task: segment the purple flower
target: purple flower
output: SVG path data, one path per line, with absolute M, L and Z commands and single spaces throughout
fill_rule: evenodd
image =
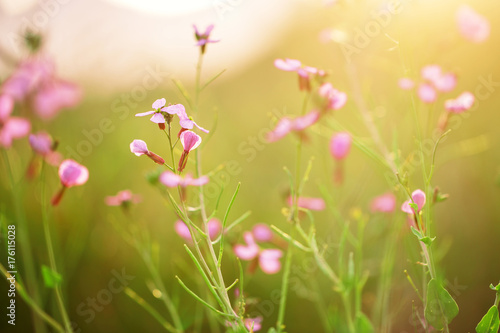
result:
M 207 222 L 208 232 L 209 236 L 211 240 L 215 240 L 220 233 L 222 226 L 221 222 L 217 219 L 213 218 Z M 187 241 L 192 241 L 191 235 L 187 226 L 182 220 L 177 220 L 174 226 L 176 233 Z
M 379 212 L 390 213 L 394 211 L 396 202 L 396 197 L 391 193 L 387 193 L 376 197 L 372 200 L 370 205 L 372 213 L 373 212 Z
M 180 140 L 183 147 L 183 152 L 179 161 L 178 167 L 178 171 L 181 172 L 183 171 L 187 163 L 188 155 L 191 150 L 196 149 L 200 145 L 202 140 L 200 136 L 193 132 L 188 130 L 185 130 L 180 135 Z
M 152 159 L 155 163 L 163 165 L 165 162 L 163 158 L 156 154 L 148 150 L 147 146 L 145 142 L 141 140 L 134 140 L 130 145 L 130 149 L 132 153 L 133 153 L 137 156 L 145 155 Z
M 401 209 L 404 212 L 412 215 L 416 214 L 414 210 L 409 204 L 413 202 L 417 205 L 418 209 L 417 208 L 417 213 L 421 211 L 424 206 L 426 201 L 426 196 L 425 194 L 422 190 L 418 189 L 412 193 L 412 200 L 408 200 L 403 203 Z
M 196 123 L 192 118 L 192 117 L 187 116 L 185 109 L 185 107 L 181 104 L 177 104 L 175 105 L 170 106 L 173 107 L 175 106 L 176 114 L 177 114 L 179 118 L 179 122 L 180 126 L 184 129 L 191 130 L 195 126 L 205 133 L 209 133 L 209 131 L 203 128 Z
M 210 35 L 214 27 L 213 23 L 207 27 L 203 33 L 199 31 L 195 24 L 193 27 L 195 31 L 195 37 L 197 41 L 198 42 L 194 45 L 200 46 L 201 52 L 203 54 L 205 53 L 205 49 L 207 44 L 210 43 L 216 43 L 220 40 L 216 40 L 210 39 Z
M 346 93 L 340 91 L 334 88 L 330 82 L 321 85 L 318 92 L 320 96 L 326 98 L 327 102 L 327 108 L 331 110 L 337 110 L 341 108 L 345 105 L 347 101 L 347 97 Z
M 450 112 L 457 113 L 461 113 L 465 111 L 470 109 L 473 105 L 475 100 L 475 98 L 473 94 L 467 91 L 461 94 L 455 99 L 450 99 L 445 101 L 445 109 Z
M 79 104 L 82 96 L 82 93 L 79 87 L 72 83 L 61 80 L 53 80 L 45 84 L 38 90 L 34 98 L 34 110 L 41 119 L 50 119 L 57 115 L 60 110 L 74 107 Z
M 297 203 L 298 207 L 310 210 L 320 211 L 325 209 L 326 205 L 323 199 L 322 198 L 304 197 L 299 197 Z M 289 196 L 287 200 L 288 205 L 291 206 L 293 205 L 293 197 Z
M 267 242 L 273 239 L 273 234 L 271 230 L 266 224 L 260 223 L 258 224 L 257 224 L 253 227 L 252 232 L 256 240 L 260 242 Z
M 291 72 L 296 72 L 299 77 L 299 90 L 311 90 L 310 81 L 311 75 L 321 76 L 325 76 L 325 71 L 318 69 L 314 67 L 307 66 L 303 66 L 299 60 L 285 58 L 287 59 L 276 59 L 274 62 L 275 67 L 281 70 Z
M 14 139 L 18 139 L 28 135 L 31 129 L 31 125 L 29 121 L 23 118 L 17 117 L 8 117 L 5 119 L 0 119 L 0 145 L 6 148 L 10 148 Z
M 470 41 L 475 43 L 479 43 L 483 42 L 487 40 L 490 34 L 491 29 L 489 21 L 483 16 L 478 13 L 470 7 L 464 4 L 460 6 L 456 13 L 456 18 L 457 24 L 459 31 L 463 37 Z
M 59 167 L 58 173 L 62 184 L 62 189 L 52 198 L 51 203 L 54 206 L 58 205 L 66 189 L 70 187 L 82 185 L 86 183 L 89 177 L 89 172 L 86 167 L 81 165 L 75 161 L 70 159 L 68 159 L 63 161 Z
M 293 120 L 287 117 L 280 119 L 276 126 L 272 131 L 268 133 L 267 138 L 268 142 L 274 142 L 282 138 L 292 131 L 297 132 L 300 136 L 304 137 L 303 131 L 310 126 L 311 126 L 318 121 L 320 117 L 320 112 L 314 110 L 303 116 L 293 119 Z
M 233 250 L 236 256 L 243 260 L 253 260 L 258 258 L 258 262 L 260 267 L 264 273 L 269 274 L 274 274 L 280 271 L 281 267 L 281 264 L 279 260 L 283 254 L 281 250 L 277 249 L 262 249 L 257 245 L 251 232 L 245 232 L 244 237 L 246 245 L 238 244 L 234 246 Z
M 352 138 L 348 132 L 340 132 L 334 135 L 333 135 L 330 141 L 330 152 L 333 157 L 337 160 L 341 160 L 345 158 L 348 154 L 350 150 L 352 142 Z
M 139 117 L 151 115 L 150 121 L 158 124 L 160 129 L 165 129 L 165 123 L 170 121 L 171 117 L 176 114 L 178 110 L 178 105 L 181 104 L 171 105 L 165 108 L 166 100 L 167 99 L 163 98 L 161 99 L 157 99 L 152 105 L 153 110 L 137 114 L 134 116 Z
M 206 176 L 202 176 L 199 178 L 194 178 L 189 174 L 183 177 L 174 173 L 170 171 L 164 171 L 160 176 L 159 181 L 163 184 L 168 187 L 174 187 L 181 186 L 179 187 L 196 186 L 201 186 L 206 184 L 210 179 Z

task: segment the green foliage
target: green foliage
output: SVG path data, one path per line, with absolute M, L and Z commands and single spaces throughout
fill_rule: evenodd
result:
M 361 333 L 371 333 L 375 332 L 374 328 L 371 322 L 368 317 L 364 314 L 360 312 L 360 313 L 357 314 L 356 321 L 356 332 Z
M 422 235 L 422 233 L 418 230 L 411 226 L 411 230 L 414 235 L 421 241 L 428 246 L 430 246 L 435 239 L 436 237 L 431 238 L 427 236 Z
M 458 306 L 455 301 L 446 289 L 435 279 L 431 279 L 428 284 L 427 295 L 427 302 L 425 306 L 425 312 L 424 312 L 426 320 L 436 329 L 442 329 L 458 314 L 459 310 Z
M 499 313 L 497 305 L 493 305 L 483 317 L 476 327 L 476 332 L 479 333 L 497 333 L 499 329 L 500 323 Z
M 54 271 L 50 268 L 48 266 L 42 265 L 42 274 L 45 286 L 49 288 L 54 288 L 59 285 L 62 280 L 62 276 L 58 273 Z

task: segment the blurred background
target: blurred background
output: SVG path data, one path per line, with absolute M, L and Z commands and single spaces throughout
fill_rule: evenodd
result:
M 316 1 L 212 0 L 208 1 L 106 0 L 0 0 L 0 80 L 4 81 L 27 54 L 21 39 L 26 28 L 43 35 L 42 52 L 54 58 L 59 76 L 80 85 L 85 93 L 81 104 L 50 121 L 34 121 L 34 130 L 45 129 L 59 140 L 59 152 L 87 166 L 91 175 L 86 185 L 72 189 L 53 213 L 57 258 L 62 269 L 69 316 L 81 332 L 161 332 L 161 326 L 123 293 L 117 293 L 88 323 L 76 309 L 107 287 L 116 270 L 134 276 L 129 285 L 160 310 L 163 304 L 152 296 L 146 284 L 150 278 L 137 252 L 122 239 L 111 223 L 135 223 L 148 230 L 160 248 L 161 273 L 186 323 L 193 322 L 200 308 L 180 287 L 173 276 L 178 275 L 189 283 L 194 268 L 182 248 L 183 241 L 174 231 L 175 214 L 144 176 L 156 168 L 148 159 L 135 157 L 129 150 L 130 141 L 142 138 L 155 153 L 168 157 L 165 138 L 146 118 L 135 118 L 133 114 L 150 110 L 152 102 L 161 97 L 173 104 L 186 102 L 171 81 L 179 78 L 190 92 L 193 88 L 198 54 L 192 26 L 216 25 L 211 36 L 221 41 L 207 46 L 202 77 L 205 81 L 225 68 L 225 72 L 202 93 L 198 124 L 216 131 L 203 148 L 203 172 L 213 174 L 207 190 L 208 206 L 212 208 L 222 185 L 225 189 L 221 201 L 226 206 L 238 182 L 242 184 L 229 220 L 251 211 L 251 216 L 228 236 L 229 243 L 242 242 L 241 233 L 259 222 L 289 228 L 281 211 L 286 204 L 288 182 L 282 166 L 294 167 L 295 149 L 290 137 L 269 145 L 264 134 L 273 128 L 277 117 L 300 115 L 302 96 L 298 89 L 296 74 L 280 71 L 272 65 L 275 58 L 300 59 L 304 64 L 328 70 L 330 82 L 349 96 L 346 106 L 334 113 L 334 118 L 348 130 L 365 140 L 371 140 L 352 95 L 354 77 L 375 123 L 392 152 L 407 160 L 411 188 L 423 187 L 421 168 L 411 161 L 416 145 L 410 94 L 397 86 L 398 79 L 405 76 L 418 80 L 422 66 L 435 63 L 458 75 L 458 86 L 430 106 L 417 101 L 417 108 L 425 138 L 432 138 L 432 131 L 443 109 L 443 101 L 467 90 L 476 94 L 476 106 L 462 118 L 439 148 L 434 182 L 450 198 L 436 207 L 437 260 L 461 312 L 450 326 L 452 332 L 471 332 L 493 302 L 494 294 L 487 286 L 500 280 L 500 168 L 498 110 L 500 103 L 500 29 L 495 22 L 500 12 L 500 2 L 470 0 L 468 4 L 491 22 L 491 37 L 480 45 L 463 39 L 456 26 L 455 13 L 463 1 Z M 417 272 L 418 247 L 399 209 L 389 215 L 370 214 L 369 201 L 375 196 L 394 189 L 385 169 L 355 148 L 345 163 L 345 180 L 341 187 L 332 182 L 333 162 L 328 150 L 328 140 L 333 132 L 328 123 L 316 125 L 303 152 L 303 164 L 314 155 L 314 168 L 303 194 L 307 196 L 321 196 L 319 185 L 325 186 L 347 220 L 354 208 L 370 216 L 365 245 L 365 267 L 370 273 L 363 301 L 363 310 L 369 317 L 374 310 L 381 257 L 389 244 L 395 245 L 395 266 L 391 283 L 390 316 L 393 321 L 392 332 L 412 332 L 412 304 L 421 309 L 420 302 L 402 271 Z M 323 281 L 318 287 L 331 312 L 340 306 L 336 296 L 318 270 L 304 267 L 305 257 L 298 256 L 295 264 L 300 287 L 292 291 L 285 320 L 288 332 L 324 332 L 313 301 L 317 294 L 307 283 L 310 276 Z M 275 324 L 278 309 L 271 296 L 281 283 L 281 274 L 267 275 L 258 271 L 246 279 L 246 293 L 257 301 L 251 311 L 263 315 L 263 332 Z M 23 184 L 24 204 L 30 227 L 29 233 L 36 263 L 47 263 L 39 209 L 39 181 Z M 104 205 L 104 198 L 125 188 L 141 195 L 143 201 L 131 209 L 130 220 L 117 208 Z M 32 152 L 26 139 L 16 141 L 9 152 L 17 181 L 22 178 Z M 327 211 L 315 213 L 318 233 L 335 244 L 341 224 Z M 2 319 L 1 331 L 26 332 L 33 330 L 29 311 L 23 302 L 19 302 L 15 330 Z M 1 206 L 8 221 L 15 217 L 4 170 L 0 175 Z M 224 265 L 228 282 L 238 276 L 237 264 L 227 256 Z M 56 168 L 52 168 L 46 185 L 55 193 L 59 187 Z M 56 309 L 56 304 L 48 300 L 45 309 Z M 405 200 L 400 190 L 397 207 Z M 397 5 L 396 15 L 387 11 Z M 7 292 L 0 292 L 2 305 Z M 329 260 L 337 261 L 334 250 Z

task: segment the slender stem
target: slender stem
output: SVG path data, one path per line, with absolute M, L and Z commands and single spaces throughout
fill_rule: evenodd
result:
M 26 219 L 25 212 L 22 206 L 22 199 L 20 195 L 20 186 L 15 182 L 8 154 L 5 149 L 0 149 L 2 152 L 3 158 L 6 167 L 12 194 L 13 202 L 17 225 L 23 262 L 26 273 L 26 278 L 27 290 L 32 294 L 33 300 L 36 304 L 42 304 L 42 299 L 38 287 L 34 262 L 32 254 L 31 244 L 28 231 L 29 229 Z M 40 319 L 34 313 L 32 313 L 35 330 L 35 332 L 43 333 L 47 331 Z
M 293 254 L 293 248 L 292 244 L 293 236 L 294 229 L 292 227 L 292 231 L 290 234 L 290 238 L 288 242 L 288 247 L 283 276 L 282 281 L 282 286 L 281 290 L 279 310 L 277 322 L 276 327 L 277 333 L 281 333 L 283 328 L 283 324 L 285 312 L 287 297 L 289 278 L 290 273 Z
M 44 232 L 49 258 L 50 267 L 53 272 L 57 272 L 56 262 L 51 238 L 49 220 L 47 208 L 48 208 L 48 203 L 46 199 L 45 182 L 45 174 L 44 170 L 45 161 L 42 165 L 41 192 L 42 218 Z M 57 300 L 59 311 L 62 317 L 65 329 L 68 332 L 72 332 L 72 327 L 64 303 L 60 283 L 55 286 L 56 301 Z
M 27 292 L 24 288 L 20 283 L 16 281 L 16 291 L 27 304 L 33 311 L 35 313 L 43 320 L 57 331 L 61 333 L 64 333 L 65 331 L 62 326 L 42 309 L 38 305 L 34 300 L 34 299 L 29 296 Z M 0 262 L 0 270 L 7 279 L 10 275 L 2 264 Z
M 348 292 L 344 291 L 340 294 L 342 295 L 343 302 L 345 309 L 346 317 L 348 328 L 350 333 L 356 333 L 354 322 L 352 316 L 351 302 L 350 299 Z

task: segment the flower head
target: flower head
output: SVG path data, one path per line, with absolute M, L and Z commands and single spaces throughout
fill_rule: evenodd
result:
M 216 40 L 210 39 L 210 35 L 214 27 L 213 23 L 207 27 L 204 32 L 199 31 L 195 24 L 193 27 L 195 31 L 195 37 L 197 41 L 196 45 L 201 47 L 200 48 L 202 54 L 206 53 L 205 52 L 206 46 L 209 43 L 216 43 L 220 40 Z
M 50 119 L 57 115 L 60 110 L 74 107 L 79 104 L 82 96 L 80 88 L 75 84 L 65 81 L 55 79 L 43 85 L 37 92 L 34 98 L 34 109 L 40 118 L 45 119 Z
M 409 78 L 405 77 L 400 79 L 399 78 L 398 85 L 399 87 L 404 90 L 410 90 L 414 88 L 415 84 L 413 80 Z
M 208 233 L 211 240 L 215 240 L 221 232 L 222 226 L 221 222 L 218 219 L 214 218 L 207 222 Z M 174 228 L 177 234 L 183 238 L 187 241 L 192 241 L 192 238 L 189 229 L 185 223 L 181 220 L 177 220 L 174 225 Z
M 268 226 L 268 225 L 261 223 L 254 225 L 253 229 L 252 230 L 253 235 L 258 242 L 267 242 L 269 241 L 273 238 L 273 234 L 271 230 Z
M 414 215 L 415 213 L 414 209 L 410 206 L 412 202 L 417 205 L 418 209 L 417 208 L 417 213 L 421 211 L 424 206 L 426 201 L 426 196 L 425 194 L 422 190 L 418 189 L 412 193 L 412 200 L 408 200 L 403 203 L 401 207 L 401 210 L 406 213 Z
M 191 130 L 195 126 L 202 131 L 206 133 L 209 133 L 209 131 L 198 125 L 192 118 L 192 117 L 187 116 L 185 109 L 185 108 L 182 104 L 178 104 L 176 105 L 175 106 L 177 111 L 176 114 L 178 115 L 179 119 L 180 126 L 184 129 Z
M 138 195 L 133 194 L 130 190 L 122 190 L 124 191 L 119 191 L 116 196 L 106 196 L 105 201 L 106 205 L 111 206 L 126 206 L 140 202 L 141 200 L 140 196 Z
M 30 145 L 35 153 L 41 156 L 50 164 L 55 166 L 59 166 L 63 158 L 59 152 L 55 151 L 57 144 L 48 133 L 44 132 L 37 132 L 39 133 L 29 135 L 29 141 Z
M 346 104 L 347 100 L 347 94 L 338 90 L 333 87 L 331 83 L 328 82 L 321 85 L 319 89 L 319 95 L 327 99 L 327 108 L 331 110 L 337 110 L 341 108 Z
M 0 94 L 0 122 L 1 122 L 9 117 L 13 110 L 14 106 L 14 99 L 10 96 L 6 94 Z
M 299 197 L 297 202 L 297 206 L 305 209 L 319 211 L 324 210 L 326 206 L 324 201 L 322 198 L 304 197 Z M 291 206 L 293 205 L 293 199 L 290 195 L 287 200 L 288 205 Z
M 169 122 L 174 114 L 178 112 L 177 105 L 171 105 L 165 108 L 166 102 L 166 98 L 158 99 L 152 104 L 153 110 L 137 114 L 134 116 L 139 117 L 151 115 L 150 121 L 158 124 L 160 129 L 165 129 L 165 122 Z
M 159 180 L 163 184 L 168 187 L 175 187 L 179 186 L 183 187 L 192 186 L 201 186 L 206 184 L 210 179 L 206 176 L 202 176 L 199 178 L 193 178 L 189 173 L 183 177 L 174 173 L 170 171 L 165 171 L 160 175 Z
M 307 66 L 303 66 L 299 60 L 285 58 L 287 59 L 276 59 L 274 62 L 275 67 L 279 69 L 284 71 L 295 72 L 299 75 L 299 90 L 311 90 L 310 81 L 311 76 L 314 75 L 322 77 L 327 74 L 322 70 L 318 69 L 314 67 Z
M 341 160 L 345 158 L 348 154 L 350 150 L 352 142 L 352 138 L 348 132 L 340 132 L 334 135 L 333 135 L 330 141 L 330 152 L 333 157 L 337 160 Z
M 470 109 L 473 105 L 475 100 L 475 98 L 473 94 L 467 91 L 461 94 L 455 99 L 450 99 L 445 101 L 445 109 L 450 112 L 457 113 L 461 113 L 465 111 Z
M 27 135 L 31 129 L 31 125 L 29 121 L 23 118 L 17 117 L 6 117 L 8 118 L 0 121 L 0 145 L 6 148 L 10 148 L 14 139 L 18 139 L 23 137 Z
M 282 138 L 292 131 L 297 133 L 302 136 L 303 136 L 302 130 L 303 132 L 307 127 L 311 126 L 318 121 L 320 117 L 320 112 L 314 110 L 303 116 L 292 119 L 285 117 L 281 118 L 277 124 L 274 130 L 268 133 L 267 138 L 268 142 L 274 142 Z
M 437 98 L 437 94 L 435 90 L 431 85 L 426 83 L 423 83 L 419 85 L 418 91 L 418 95 L 421 100 L 425 103 L 433 103 Z
M 260 316 L 258 317 L 252 318 L 248 318 L 244 319 L 244 323 L 246 328 L 251 332 L 256 332 L 262 329 L 262 322 L 263 318 Z
M 133 153 L 137 156 L 145 155 L 152 159 L 155 163 L 163 165 L 165 162 L 163 158 L 156 154 L 148 150 L 146 143 L 142 140 L 134 140 L 130 145 L 130 149 L 132 153 Z
M 483 16 L 479 14 L 472 8 L 464 4 L 459 7 L 456 13 L 456 20 L 459 31 L 463 37 L 470 41 L 475 43 L 479 43 L 483 42 L 488 39 L 491 30 L 489 21 Z
M 277 249 L 262 249 L 257 245 L 251 232 L 244 232 L 244 238 L 247 245 L 240 245 L 242 244 L 235 245 L 233 249 L 237 257 L 243 260 L 253 260 L 258 258 L 258 262 L 260 267 L 264 273 L 269 274 L 274 274 L 278 272 L 281 268 L 281 263 L 279 260 L 283 254 L 281 250 Z
M 183 152 L 179 161 L 178 167 L 178 171 L 181 172 L 183 171 L 186 165 L 188 157 L 190 151 L 197 148 L 201 143 L 202 140 L 200 136 L 189 130 L 185 130 L 180 135 L 180 140 L 183 147 Z
M 70 187 L 82 185 L 86 183 L 89 177 L 89 173 L 86 167 L 81 165 L 75 161 L 70 159 L 68 159 L 63 161 L 59 167 L 58 173 L 62 184 L 66 187 Z
M 396 202 L 396 197 L 391 193 L 388 193 L 381 195 L 374 198 L 371 202 L 370 207 L 372 212 L 380 212 L 389 213 L 394 211 Z

